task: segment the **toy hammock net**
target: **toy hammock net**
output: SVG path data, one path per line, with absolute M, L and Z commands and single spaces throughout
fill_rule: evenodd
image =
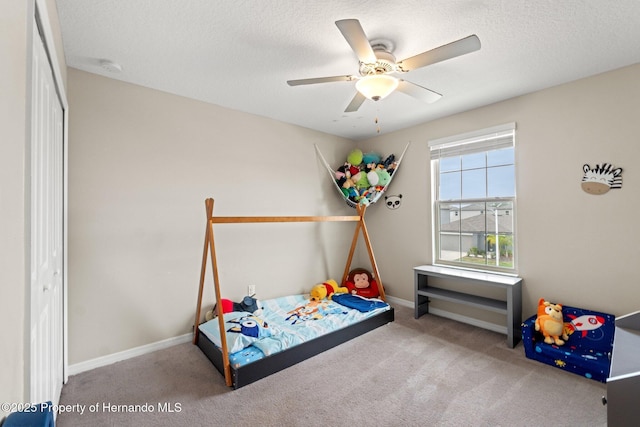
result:
M 372 153 L 363 154 L 361 163 L 355 166 L 347 162 L 335 170 L 329 165 L 316 144 L 316 150 L 331 178 L 335 187 L 350 207 L 355 208 L 358 204 L 369 205 L 374 203 L 385 193 L 397 171 L 410 144 L 408 142 L 398 160 L 392 153 L 385 158 Z M 377 160 L 366 163 L 367 160 Z

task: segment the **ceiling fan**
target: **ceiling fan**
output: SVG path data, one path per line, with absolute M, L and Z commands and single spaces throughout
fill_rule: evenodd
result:
M 344 112 L 356 112 L 366 99 L 377 101 L 383 99 L 396 89 L 406 94 L 430 104 L 443 96 L 439 93 L 397 77 L 391 74 L 403 73 L 479 50 L 481 46 L 480 41 L 475 34 L 397 62 L 391 51 L 391 43 L 384 40 L 369 41 L 358 19 L 337 20 L 335 23 L 358 58 L 360 76 L 350 75 L 290 80 L 286 82 L 292 86 L 344 81 L 356 81 L 357 93 L 347 107 Z

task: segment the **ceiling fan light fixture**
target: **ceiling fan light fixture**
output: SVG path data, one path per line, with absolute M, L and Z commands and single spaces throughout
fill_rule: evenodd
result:
M 385 74 L 376 74 L 362 77 L 356 83 L 356 89 L 367 98 L 376 101 L 383 99 L 395 90 L 399 83 L 398 79 L 392 76 Z

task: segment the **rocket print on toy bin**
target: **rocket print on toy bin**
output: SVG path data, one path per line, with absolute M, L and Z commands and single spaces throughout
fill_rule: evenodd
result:
M 596 164 L 594 168 L 590 168 L 589 164 L 584 164 L 583 169 L 584 173 L 581 186 L 584 191 L 590 194 L 598 195 L 606 193 L 611 189 L 620 189 L 622 186 L 622 168 L 614 168 L 611 164 L 603 163 L 602 165 Z
M 568 317 L 572 320 L 566 324 L 569 330 L 569 334 L 573 333 L 573 331 L 582 331 L 582 337 L 586 336 L 588 332 L 599 328 L 604 325 L 605 321 L 604 317 L 598 316 L 591 314 L 584 315 L 577 317 L 573 315 L 569 314 Z

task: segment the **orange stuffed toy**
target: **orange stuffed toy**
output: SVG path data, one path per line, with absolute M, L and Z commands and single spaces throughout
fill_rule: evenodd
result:
M 568 338 L 568 336 L 565 331 L 561 304 L 553 304 L 541 298 L 538 304 L 537 317 L 535 323 L 535 330 L 541 332 L 544 337 L 544 342 L 550 344 L 563 345 Z

